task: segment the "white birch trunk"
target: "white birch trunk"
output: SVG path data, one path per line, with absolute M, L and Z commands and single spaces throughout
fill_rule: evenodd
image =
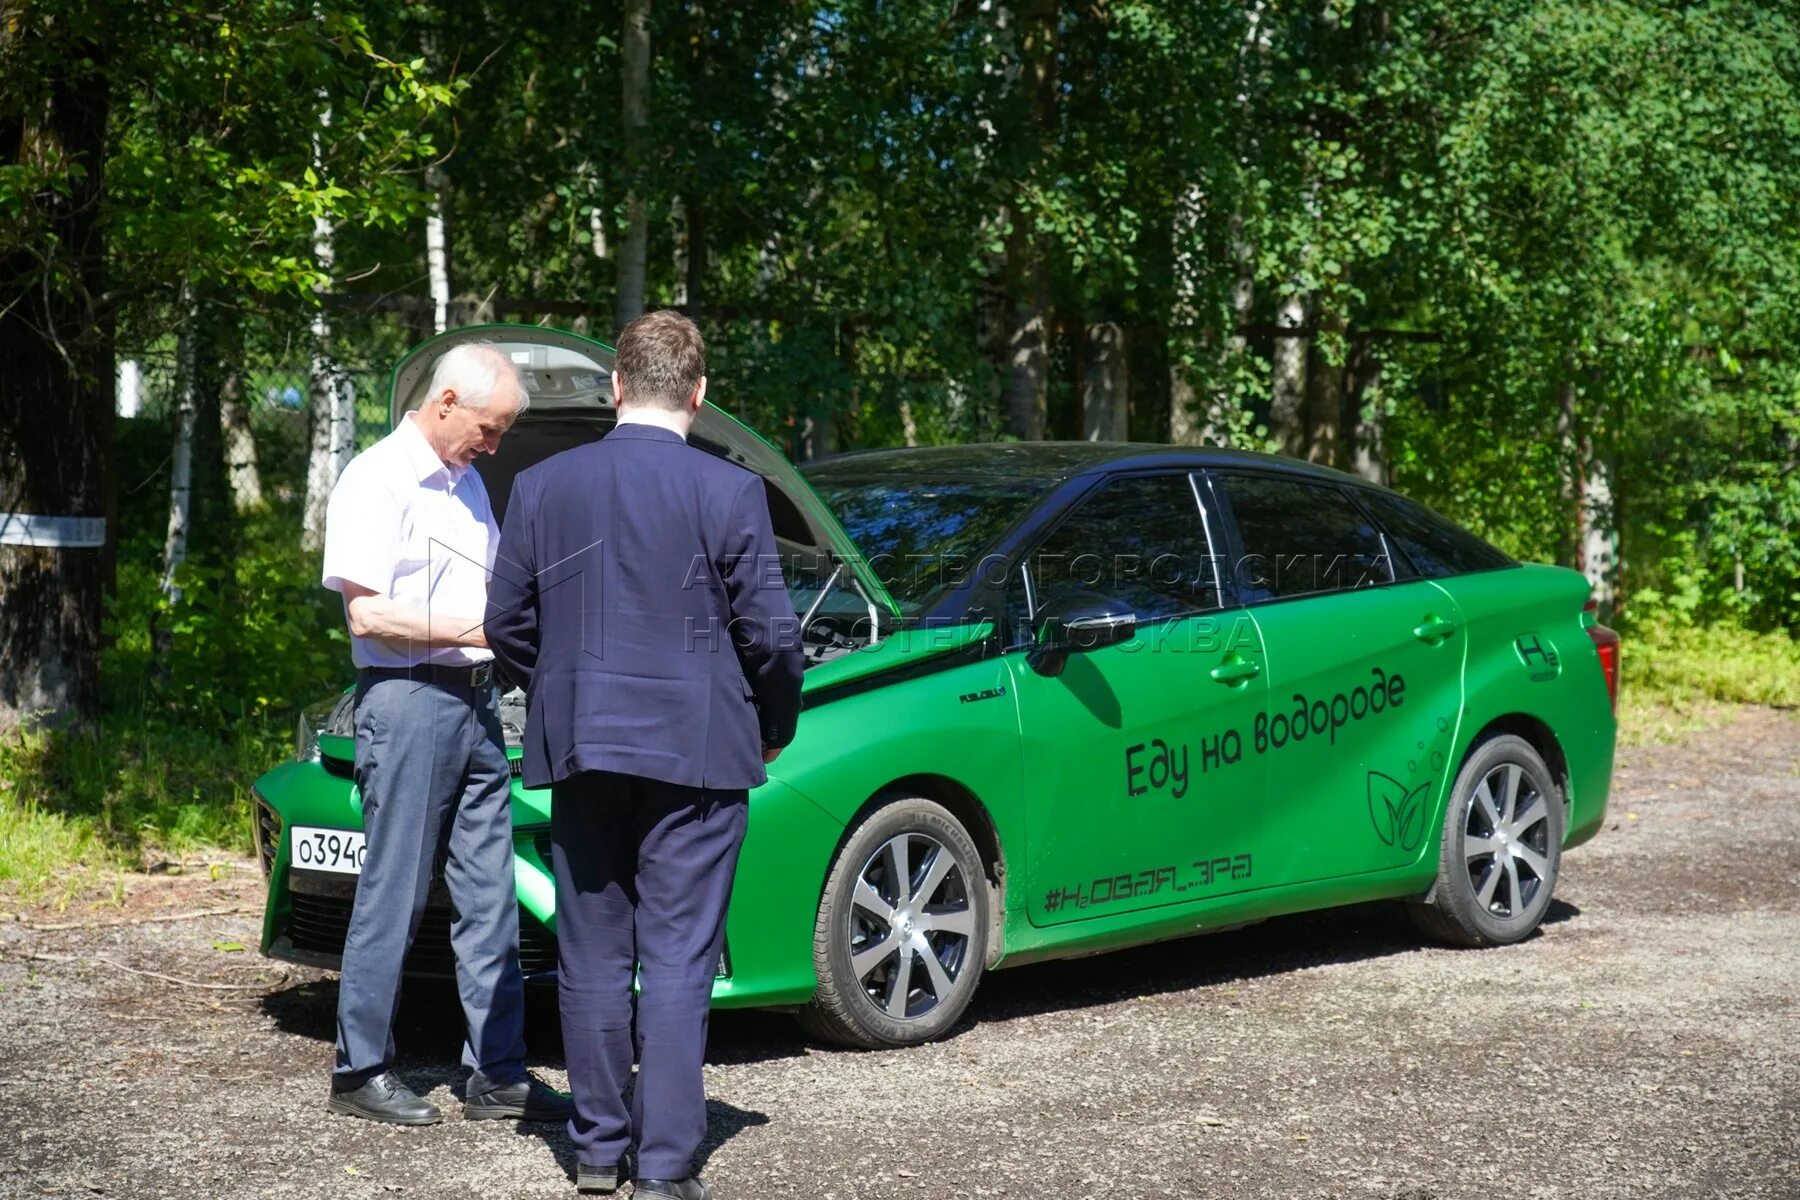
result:
M 260 509 L 264 503 L 257 452 L 248 409 L 243 398 L 243 368 L 234 365 L 226 376 L 220 402 L 221 431 L 228 477 L 233 497 L 234 509 L 240 513 Z
M 181 292 L 182 324 L 177 343 L 175 430 L 172 452 L 168 518 L 163 557 L 162 592 L 171 604 L 178 602 L 182 594 L 174 579 L 186 556 L 191 522 L 192 456 L 197 408 L 196 352 L 197 315 L 189 287 L 184 283 Z
M 604 220 L 597 206 L 590 214 L 589 218 L 592 254 L 598 259 L 604 260 L 610 255 L 606 236 Z
M 1197 298 L 1200 269 L 1199 228 L 1206 197 L 1198 184 L 1188 185 L 1177 205 L 1171 233 L 1175 299 L 1171 312 L 1169 380 L 1170 390 L 1169 441 L 1177 445 L 1196 445 L 1205 442 L 1207 419 L 1197 410 L 1199 400 L 1187 359 L 1195 343 L 1195 329 L 1199 320 Z
M 973 440 L 969 389 L 965 380 L 954 376 L 946 380 L 946 423 L 953 439 Z M 903 418 L 910 415 L 910 410 L 903 410 Z
M 425 226 L 428 286 L 433 308 L 434 333 L 443 334 L 448 326 L 452 290 L 449 275 L 446 227 L 444 217 L 444 199 L 447 192 L 447 184 L 442 166 L 435 162 L 425 168 L 424 181 L 430 197 Z M 439 58 L 436 31 L 428 28 L 421 35 L 421 47 L 425 60 L 435 68 Z
M 1048 324 L 1044 281 L 1040 278 L 1041 268 L 1033 261 L 1026 268 L 1027 276 L 1023 286 L 1026 296 L 1012 305 L 1009 333 L 1008 429 L 1019 440 L 1043 440 L 1045 431 L 1048 354 Z
M 1305 325 L 1305 296 L 1297 291 L 1284 298 L 1277 320 L 1278 332 L 1274 345 L 1270 418 L 1271 434 L 1277 441 L 1282 452 L 1292 456 L 1305 452 L 1306 367 L 1308 339 L 1297 332 Z
M 312 319 L 309 383 L 311 425 L 306 492 L 302 526 L 302 546 L 310 551 L 323 548 L 326 511 L 331 491 L 355 450 L 354 407 L 346 381 L 331 354 L 331 324 L 321 302 Z M 315 218 L 313 248 L 315 263 L 328 281 L 335 267 L 334 225 L 328 215 Z M 321 160 L 321 136 L 316 130 L 312 141 L 315 165 Z M 326 105 L 320 115 L 320 129 L 329 128 L 332 113 Z
M 1556 437 L 1561 450 L 1559 466 L 1559 496 L 1564 512 L 1570 519 L 1569 531 L 1561 546 L 1561 565 L 1582 569 L 1584 522 L 1580 503 L 1581 445 L 1577 430 L 1576 395 L 1574 385 L 1565 379 L 1559 386 Z M 1570 368 L 1565 360 L 1565 370 Z
M 121 359 L 118 366 L 117 379 L 116 412 L 119 417 L 134 418 L 138 416 L 141 407 L 142 375 L 140 364 L 135 359 Z
M 1113 322 L 1098 322 L 1088 325 L 1084 348 L 1086 361 L 1082 382 L 1083 414 L 1083 439 L 1090 441 L 1124 442 L 1128 437 L 1128 365 L 1123 327 Z
M 442 195 L 441 182 L 435 170 L 427 174 L 432 175 L 433 193 L 426 221 L 426 246 L 429 289 L 433 307 L 435 333 L 441 334 L 447 329 L 451 290 L 448 268 L 446 231 L 442 210 Z
M 1617 556 L 1613 498 L 1609 466 L 1605 460 L 1594 454 L 1588 443 L 1581 473 L 1582 565 L 1601 609 L 1609 613 L 1616 605 Z

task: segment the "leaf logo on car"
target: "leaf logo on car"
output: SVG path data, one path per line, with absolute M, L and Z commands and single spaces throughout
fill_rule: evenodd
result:
M 1369 815 L 1376 834 L 1383 843 L 1409 852 L 1417 848 L 1424 832 L 1424 796 L 1429 783 L 1421 784 L 1409 791 L 1403 783 L 1379 771 L 1369 771 L 1367 778 L 1367 799 Z

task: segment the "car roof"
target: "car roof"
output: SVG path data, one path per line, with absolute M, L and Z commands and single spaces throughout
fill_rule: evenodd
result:
M 828 482 L 833 476 L 885 476 L 958 480 L 1032 478 L 1056 484 L 1080 476 L 1139 468 L 1224 468 L 1273 469 L 1332 483 L 1371 486 L 1368 481 L 1337 470 L 1285 456 L 1207 446 L 1193 447 L 1151 443 L 1068 441 L 1032 441 L 861 450 L 809 461 L 801 468 L 808 477 Z

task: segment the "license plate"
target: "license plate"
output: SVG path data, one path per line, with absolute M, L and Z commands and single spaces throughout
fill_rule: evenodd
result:
M 355 875 L 360 874 L 366 853 L 366 836 L 360 831 L 297 826 L 292 829 L 292 863 L 296 868 L 317 871 Z

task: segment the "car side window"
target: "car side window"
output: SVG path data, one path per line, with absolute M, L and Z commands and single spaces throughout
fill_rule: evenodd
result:
M 1421 576 L 1429 578 L 1442 578 L 1468 572 L 1495 569 L 1514 565 L 1514 561 L 1502 552 L 1424 506 L 1396 495 L 1360 489 L 1357 495 Z
M 1220 475 L 1242 541 L 1243 557 L 1235 566 L 1238 586 L 1248 598 L 1283 598 L 1346 590 L 1393 581 L 1393 565 L 1381 533 L 1338 486 L 1295 479 L 1224 473 Z
M 1219 607 L 1217 581 L 1198 501 L 1187 473 L 1121 477 L 1108 482 L 1082 500 L 1074 511 L 1028 557 L 1033 617 L 1084 601 L 1117 601 L 1129 607 L 1141 624 Z

